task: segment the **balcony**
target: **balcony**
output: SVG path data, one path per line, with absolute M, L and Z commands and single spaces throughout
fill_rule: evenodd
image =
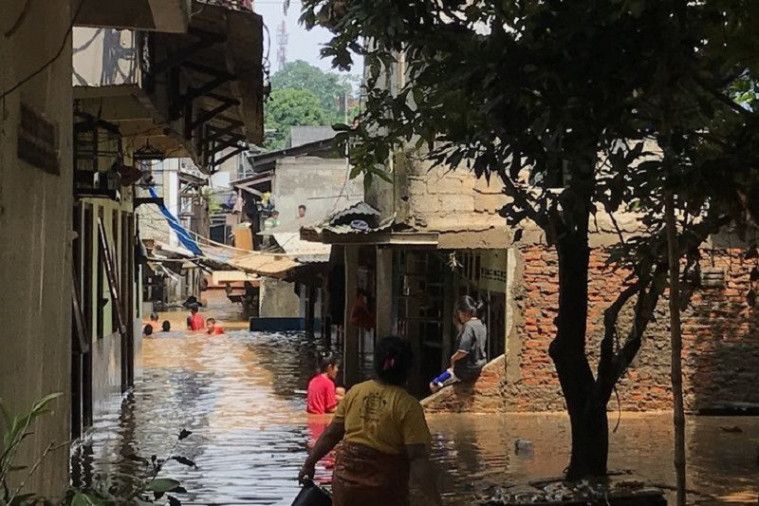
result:
M 249 3 L 242 1 L 195 1 L 191 4 L 193 14 L 185 33 L 175 33 L 78 27 L 74 31 L 73 75 L 75 110 L 117 125 L 122 135 L 130 139 L 129 146 L 149 145 L 164 152 L 166 157 L 190 157 L 203 172 L 212 174 L 225 160 L 248 148 L 248 143 L 261 144 L 263 135 L 263 104 L 264 92 L 262 57 L 263 24 L 261 17 L 249 9 Z
M 107 28 L 142 30 L 179 33 L 186 32 L 190 16 L 190 0 L 83 0 L 82 6 L 76 20 L 78 26 Z

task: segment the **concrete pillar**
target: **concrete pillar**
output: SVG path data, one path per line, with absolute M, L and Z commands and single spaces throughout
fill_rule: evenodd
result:
M 376 292 L 375 296 L 376 306 L 376 335 L 378 340 L 393 333 L 393 319 L 392 308 L 393 286 L 393 251 L 389 248 L 384 248 L 378 247 L 376 251 Z
M 345 328 L 343 346 L 343 366 L 344 384 L 349 387 L 358 382 L 360 373 L 359 354 L 359 328 L 350 323 L 351 309 L 356 297 L 358 285 L 357 275 L 358 261 L 358 246 L 346 246 L 344 250 L 345 280 L 345 309 L 344 326 Z
M 39 398 L 58 392 L 63 394 L 49 405 L 50 412 L 34 423 L 33 435 L 24 441 L 15 463 L 30 465 L 38 461 L 49 444 L 57 448 L 43 459 L 35 473 L 19 471 L 17 479 L 32 474 L 24 489 L 52 499 L 61 498 L 68 484 L 69 447 L 60 443 L 70 440 L 71 349 L 72 217 L 73 204 L 72 99 L 72 44 L 68 31 L 73 15 L 70 0 L 55 2 L 1 1 L 0 10 L 4 34 L 0 42 L 0 93 L 7 93 L 0 105 L 0 281 L 0 320 L 11 323 L 0 335 L 0 397 L 11 414 L 26 413 Z M 33 148 L 22 149 L 19 139 L 41 139 L 33 134 L 49 130 L 56 134 Z M 24 79 L 55 54 L 59 54 L 32 79 Z M 22 105 L 26 111 L 24 123 L 32 129 L 22 128 Z M 57 161 L 38 155 L 45 152 Z M 11 29 L 16 19 L 24 20 Z M 23 82 L 14 92 L 10 88 Z M 24 17 L 27 6 L 30 14 Z
M 308 337 L 313 337 L 315 332 L 315 317 L 316 289 L 312 280 L 304 287 L 305 297 L 305 332 Z
M 521 323 L 521 315 L 518 305 L 518 291 L 522 285 L 522 278 L 523 260 L 519 251 L 515 248 L 507 249 L 506 270 L 507 274 L 506 283 L 505 333 L 504 357 L 505 355 L 504 365 L 506 369 L 506 378 L 509 383 L 515 383 L 521 379 L 521 366 L 519 358 L 521 353 L 521 344 L 517 331 Z
M 454 345 L 452 337 L 453 333 L 453 324 L 452 320 L 455 302 L 458 292 L 458 282 L 451 269 L 446 267 L 444 273 L 444 281 L 443 320 L 442 348 L 440 369 L 443 370 L 450 366 L 450 358 L 454 351 L 453 349 Z

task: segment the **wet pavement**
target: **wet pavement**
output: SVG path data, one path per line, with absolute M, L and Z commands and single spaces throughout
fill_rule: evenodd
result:
M 323 345 L 300 334 L 254 333 L 234 329 L 223 336 L 186 335 L 182 332 L 160 333 L 143 343 L 143 375 L 118 413 L 97 419 L 95 427 L 74 448 L 73 479 L 87 481 L 95 473 L 109 473 L 114 477 L 139 474 L 141 467 L 133 455 L 184 456 L 198 464 L 194 469 L 172 461 L 165 466 L 164 475 L 180 480 L 189 493 L 181 496 L 184 504 L 290 504 L 298 490 L 295 479 L 310 440 L 318 436 L 328 420 L 306 416 L 304 391 Z M 530 415 L 438 415 L 428 418 L 434 437 L 433 453 L 447 504 L 467 504 L 489 488 L 560 475 L 568 459 L 568 425 L 563 415 L 538 414 Z M 713 498 L 693 495 L 707 503 L 756 503 L 759 486 L 759 418 L 703 418 L 688 419 L 689 487 Z M 667 485 L 673 484 L 670 415 L 625 415 L 611 442 L 610 469 L 631 470 L 647 481 Z M 176 436 L 182 428 L 194 433 L 177 445 Z M 327 481 L 331 472 L 322 465 L 317 478 Z M 515 449 L 515 440 L 530 441 Z

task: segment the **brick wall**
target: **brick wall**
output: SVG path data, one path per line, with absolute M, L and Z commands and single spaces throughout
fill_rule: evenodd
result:
M 702 268 L 716 268 L 725 271 L 725 283 L 723 288 L 702 288 L 694 295 L 691 305 L 683 314 L 683 327 L 686 409 L 691 411 L 719 407 L 725 403 L 759 403 L 759 389 L 754 385 L 759 367 L 759 309 L 749 308 L 746 295 L 751 287 L 749 275 L 755 261 L 742 260 L 740 249 L 713 251 L 702 260 Z M 547 350 L 555 331 L 553 322 L 557 306 L 557 261 L 554 251 L 542 247 L 532 246 L 521 249 L 521 267 L 512 295 L 515 323 L 506 357 L 493 363 L 474 386 L 445 390 L 426 402 L 427 411 L 541 411 L 564 410 L 564 405 L 554 367 Z M 622 410 L 632 411 L 669 409 L 671 402 L 669 371 L 670 355 L 667 301 L 664 297 L 660 302 L 655 321 L 649 325 L 641 351 L 618 387 Z M 604 250 L 598 249 L 592 251 L 590 269 L 588 331 L 588 354 L 595 371 L 598 347 L 603 331 L 603 311 L 616 297 L 624 278 L 624 272 L 616 272 L 606 267 Z M 629 327 L 631 306 L 620 315 L 619 329 L 622 338 Z M 616 409 L 616 402 L 613 396 L 609 408 Z

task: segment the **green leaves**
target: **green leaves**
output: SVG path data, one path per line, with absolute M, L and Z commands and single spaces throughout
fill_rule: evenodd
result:
M 323 71 L 303 61 L 298 60 L 286 64 L 284 68 L 271 77 L 272 89 L 265 114 L 266 129 L 275 132 L 270 133 L 266 146 L 270 149 L 282 149 L 286 146 L 292 126 L 316 126 L 327 125 L 344 120 L 346 113 L 350 119 L 356 113 L 354 105 L 352 77 Z
M 70 506 L 104 506 L 106 503 L 95 495 L 89 494 L 85 492 L 76 492 L 73 496 L 70 502 Z
M 173 491 L 180 486 L 180 482 L 176 480 L 168 478 L 156 478 L 149 483 L 146 489 L 151 492 L 158 493 L 164 493 Z

